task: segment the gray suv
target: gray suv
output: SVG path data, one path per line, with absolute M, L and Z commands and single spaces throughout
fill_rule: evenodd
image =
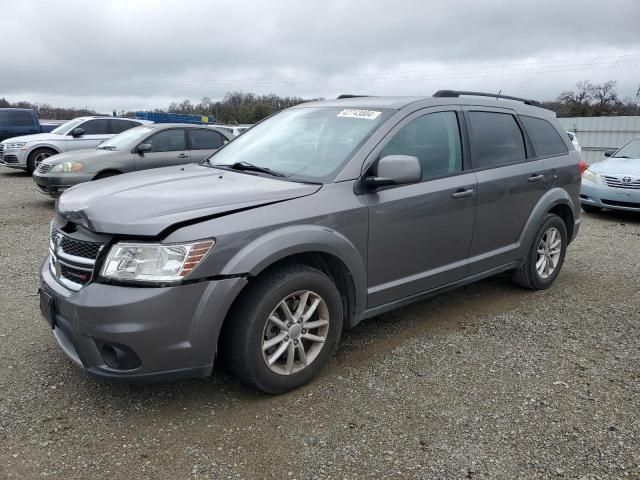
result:
M 40 307 L 63 351 L 94 377 L 140 381 L 211 375 L 215 357 L 222 354 L 232 371 L 247 385 L 269 393 L 285 392 L 309 382 L 328 363 L 343 331 L 368 318 L 446 290 L 509 270 L 518 284 L 530 289 L 546 289 L 558 277 L 568 245 L 578 232 L 580 173 L 585 167 L 553 113 L 538 107 L 533 101 L 471 92 L 439 91 L 432 97 L 351 97 L 299 105 L 274 115 L 224 146 L 203 163 L 136 172 L 74 187 L 61 196 L 51 228 L 49 254 L 41 269 Z

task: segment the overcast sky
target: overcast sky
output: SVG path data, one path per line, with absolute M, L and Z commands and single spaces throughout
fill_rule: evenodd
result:
M 617 79 L 620 96 L 634 97 L 640 83 L 640 0 L 446 0 L 367 0 L 241 1 L 162 0 L 41 1 L 21 0 L 2 3 L 2 33 L 0 95 L 12 101 L 46 102 L 58 106 L 88 107 L 102 111 L 164 107 L 186 98 L 196 102 L 205 96 L 217 99 L 229 90 L 309 97 L 332 97 L 340 93 L 358 93 L 400 95 L 430 94 L 438 89 L 451 88 L 495 91 L 541 99 L 551 99 L 584 78 L 596 82 Z

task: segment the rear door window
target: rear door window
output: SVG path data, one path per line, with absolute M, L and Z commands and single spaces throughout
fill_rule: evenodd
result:
M 528 134 L 534 149 L 537 156 L 542 156 L 563 155 L 567 153 L 568 149 L 557 130 L 553 126 L 550 122 L 539 118 L 521 115 L 520 118 Z
M 140 123 L 128 120 L 111 119 L 110 133 L 117 134 L 132 128 L 140 125 Z
M 33 126 L 33 117 L 30 112 L 20 111 L 12 111 L 12 117 L 14 126 Z
M 481 111 L 472 111 L 467 113 L 470 121 L 469 130 L 473 168 L 487 168 L 524 161 L 526 159 L 524 139 L 522 132 L 514 116 L 508 113 Z
M 189 129 L 190 145 L 190 150 L 196 150 L 219 149 L 224 143 L 224 137 L 219 133 L 213 130 L 197 129 Z

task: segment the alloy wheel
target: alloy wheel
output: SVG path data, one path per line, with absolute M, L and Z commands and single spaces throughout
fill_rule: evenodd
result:
M 309 290 L 303 290 L 291 294 L 279 302 L 268 318 L 263 331 L 261 346 L 263 359 L 268 368 L 273 372 L 282 375 L 290 375 L 301 371 L 315 360 L 324 346 L 329 330 L 329 311 L 326 303 L 322 297 L 316 293 Z
M 553 275 L 557 267 L 561 255 L 562 247 L 562 237 L 558 229 L 553 226 L 545 231 L 541 238 L 537 249 L 536 266 L 537 273 L 541 278 L 546 279 Z

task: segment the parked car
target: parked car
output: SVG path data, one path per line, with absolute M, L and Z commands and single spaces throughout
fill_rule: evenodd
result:
M 567 131 L 566 133 L 574 146 L 575 150 L 579 153 L 581 153 L 581 146 L 579 142 L 575 133 Z
M 137 127 L 127 130 L 105 141 L 92 150 L 81 150 L 59 154 L 42 161 L 33 173 L 33 179 L 43 193 L 56 197 L 73 185 L 133 171 L 167 166 L 202 162 L 232 138 L 229 133 L 209 127 L 184 124 L 152 124 Z
M 636 137 L 618 150 L 605 152 L 606 159 L 589 166 L 583 173 L 580 197 L 582 209 L 589 213 L 597 213 L 604 208 L 616 210 L 640 211 L 640 137 Z
M 237 136 L 243 133 L 247 130 L 252 126 L 251 124 L 233 125 L 217 124 L 213 126 L 219 129 L 226 131 L 234 136 Z
M 281 393 L 308 383 L 328 363 L 343 331 L 368 318 L 446 290 L 503 272 L 512 271 L 515 282 L 529 289 L 550 288 L 560 272 L 567 248 L 579 229 L 579 192 L 582 161 L 551 111 L 536 107 L 534 101 L 506 101 L 491 93 L 487 99 L 459 97 L 466 92 L 442 91 L 431 97 L 362 97 L 302 104 L 273 115 L 223 147 L 201 165 L 193 164 L 136 172 L 74 187 L 61 195 L 52 225 L 48 256 L 41 269 L 40 307 L 61 347 L 74 362 L 96 377 L 135 381 L 210 375 L 215 357 L 223 355 L 231 369 L 245 384 L 266 392 Z M 313 149 L 290 134 L 303 127 L 317 140 Z
M 17 136 L 28 135 L 42 133 L 51 131 L 57 126 L 55 122 L 50 122 L 40 121 L 36 113 L 33 109 L 15 108 L 0 108 L 0 141 Z M 0 145 L 0 161 L 2 156 L 1 143 Z
M 50 132 L 13 137 L 0 143 L 0 165 L 12 168 L 22 169 L 32 173 L 41 161 L 53 155 L 68 151 L 93 148 L 114 135 L 134 127 L 152 123 L 147 121 L 113 117 L 97 117 L 79 117 L 64 123 Z

